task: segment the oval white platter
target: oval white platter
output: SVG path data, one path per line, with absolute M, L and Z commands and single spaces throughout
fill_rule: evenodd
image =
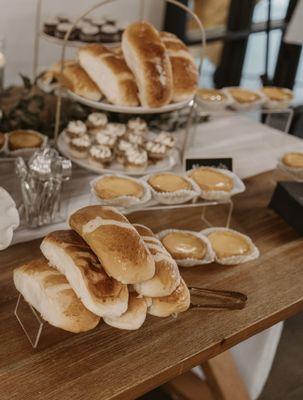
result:
M 69 90 L 66 90 L 69 96 L 76 101 L 96 109 L 113 112 L 131 114 L 157 114 L 175 111 L 186 107 L 192 102 L 193 98 L 181 102 L 175 103 L 171 103 L 165 106 L 157 108 L 153 108 L 138 106 L 122 106 L 114 105 L 104 101 L 94 101 L 86 99 L 80 96 Z
M 64 140 L 61 133 L 58 138 L 57 145 L 59 151 L 63 155 L 68 158 L 76 164 L 86 169 L 96 173 L 118 173 L 131 176 L 141 176 L 146 174 L 150 174 L 158 172 L 171 170 L 179 161 L 179 155 L 178 150 L 174 148 L 171 152 L 170 155 L 163 160 L 153 165 L 148 166 L 145 171 L 141 172 L 135 172 L 137 171 L 130 172 L 125 170 L 122 165 L 115 161 L 107 168 L 98 167 L 89 163 L 88 159 L 80 159 L 76 158 L 71 155 L 67 144 Z

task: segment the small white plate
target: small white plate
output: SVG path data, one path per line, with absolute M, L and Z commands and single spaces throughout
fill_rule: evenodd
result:
M 125 175 L 134 176 L 141 176 L 146 174 L 150 174 L 158 172 L 171 170 L 179 161 L 179 154 L 176 148 L 173 148 L 169 156 L 164 159 L 153 165 L 148 166 L 145 171 L 141 172 L 131 172 L 124 170 L 123 166 L 119 163 L 114 161 L 108 168 L 104 168 L 93 165 L 89 163 L 88 159 L 78 159 L 74 157 L 70 154 L 69 148 L 67 144 L 64 140 L 62 134 L 59 134 L 57 145 L 60 152 L 66 157 L 72 160 L 76 164 L 84 168 L 100 174 L 105 173 L 117 173 Z

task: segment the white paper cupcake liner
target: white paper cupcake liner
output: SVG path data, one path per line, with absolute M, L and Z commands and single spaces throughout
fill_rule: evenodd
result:
M 250 250 L 248 254 L 228 257 L 222 258 L 218 258 L 216 254 L 213 249 L 213 251 L 215 256 L 215 260 L 218 264 L 227 265 L 234 265 L 243 263 L 254 260 L 254 259 L 258 258 L 260 254 L 258 249 L 252 241 L 248 236 L 241 233 L 232 229 L 220 227 L 210 227 L 212 228 L 208 228 L 201 231 L 200 234 L 205 235 L 206 237 L 213 232 L 220 231 L 227 231 L 235 233 L 246 239 L 250 247 Z
M 262 92 L 255 90 L 250 90 L 253 92 L 257 93 L 260 97 L 259 99 L 253 102 L 245 103 L 241 103 L 237 102 L 231 94 L 229 90 L 232 89 L 238 89 L 242 87 L 227 87 L 222 89 L 223 92 L 228 95 L 232 97 L 232 102 L 230 105 L 231 108 L 238 111 L 245 111 L 254 110 L 258 108 L 263 105 L 266 101 L 266 96 Z M 249 90 L 251 89 L 246 89 Z
M 221 168 L 211 167 L 231 178 L 233 179 L 233 189 L 230 191 L 206 191 L 200 188 L 200 197 L 205 200 L 212 200 L 221 201 L 230 199 L 233 196 L 237 194 L 241 193 L 245 191 L 245 185 L 241 179 L 234 173 L 226 169 Z M 188 176 L 193 170 L 193 169 L 188 171 L 187 172 Z M 204 167 L 206 168 L 211 168 L 209 167 Z
M 196 101 L 197 103 L 203 110 L 208 111 L 221 111 L 225 109 L 227 107 L 232 105 L 234 101 L 231 95 L 226 91 L 221 90 L 221 92 L 225 94 L 226 96 L 226 100 L 223 100 L 219 102 L 213 102 L 205 100 L 201 98 L 197 95 L 196 97 Z
M 118 174 L 105 174 L 100 177 L 96 178 L 90 182 L 91 192 L 95 199 L 102 205 L 111 206 L 115 206 L 125 208 L 142 205 L 148 202 L 151 198 L 151 192 L 149 187 L 146 182 L 142 179 L 137 179 L 129 177 L 124 175 Z M 114 199 L 108 200 L 101 199 L 96 192 L 94 188 L 96 182 L 104 178 L 110 176 L 115 176 L 124 178 L 133 181 L 142 185 L 144 189 L 144 193 L 142 198 L 137 198 L 133 196 L 121 196 Z
M 271 109 L 279 109 L 288 108 L 291 104 L 293 100 L 293 92 L 292 90 L 285 88 L 283 89 L 292 95 L 292 98 L 287 100 L 282 101 L 278 101 L 272 100 L 264 93 L 261 91 L 257 93 L 262 93 L 265 97 L 264 108 Z
M 199 232 L 192 231 L 188 230 L 172 229 L 167 229 L 157 233 L 157 236 L 160 240 L 165 236 L 170 233 L 175 232 L 182 232 L 189 233 L 197 237 L 205 243 L 206 247 L 206 253 L 203 259 L 198 259 L 190 258 L 184 259 L 178 260 L 180 259 L 175 259 L 176 263 L 177 261 L 178 266 L 185 267 L 191 267 L 203 265 L 211 263 L 215 260 L 215 254 L 213 250 L 210 242 L 207 237 Z
M 43 141 L 40 147 L 20 149 L 16 150 L 10 150 L 9 147 L 9 139 L 10 133 L 7 133 L 7 154 L 11 157 L 18 157 L 20 156 L 25 158 L 29 158 L 33 153 L 46 147 L 48 140 L 47 136 L 44 135 L 39 132 L 32 130 L 25 130 L 23 131 L 33 132 L 41 137 Z
M 296 179 L 301 181 L 302 179 L 303 181 L 303 168 L 293 168 L 288 166 L 284 164 L 282 160 L 283 156 L 279 158 L 278 163 L 278 168 L 292 176 Z
M 191 179 L 185 176 L 181 177 L 191 184 L 192 188 L 191 190 L 184 189 L 173 192 L 159 192 L 154 189 L 148 182 L 149 178 L 153 176 L 152 174 L 143 177 L 150 189 L 154 199 L 158 201 L 161 204 L 181 204 L 191 200 L 200 195 L 201 191 L 198 185 Z

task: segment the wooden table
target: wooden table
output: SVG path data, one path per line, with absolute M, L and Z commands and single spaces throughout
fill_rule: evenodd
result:
M 259 247 L 262 255 L 258 260 L 240 266 L 224 267 L 214 264 L 181 271 L 187 283 L 213 288 L 242 291 L 248 295 L 248 306 L 242 311 L 189 311 L 176 318 L 161 319 L 149 316 L 141 329 L 133 332 L 118 331 L 103 324 L 87 334 L 71 335 L 50 327 L 44 333 L 38 350 L 33 350 L 13 315 L 17 294 L 12 282 L 12 271 L 15 266 L 39 254 L 39 241 L 18 245 L 0 253 L 0 400 L 26 399 L 53 400 L 85 400 L 133 399 L 255 334 L 301 311 L 303 307 L 303 240 L 272 211 L 266 208 L 278 176 L 277 172 L 263 174 L 247 180 L 247 191 L 236 198 L 232 227 L 249 234 Z M 199 209 L 190 209 L 176 212 L 138 213 L 130 219 L 146 224 L 156 231 L 169 227 L 181 227 L 198 230 L 201 226 Z M 213 209 L 211 217 L 220 221 L 222 211 Z

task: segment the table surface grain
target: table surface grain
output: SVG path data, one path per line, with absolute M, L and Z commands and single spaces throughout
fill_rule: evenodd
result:
M 87 400 L 132 399 L 163 383 L 255 334 L 303 310 L 303 240 L 267 206 L 277 180 L 285 178 L 275 170 L 246 180 L 247 188 L 246 192 L 236 197 L 232 227 L 250 235 L 261 251 L 261 257 L 253 262 L 237 266 L 225 267 L 216 264 L 181 270 L 187 284 L 211 288 L 242 291 L 249 297 L 246 309 L 233 311 L 190 310 L 176 318 L 160 319 L 149 315 L 141 330 L 130 332 L 117 330 L 102 323 L 91 332 L 75 335 L 69 334 L 49 326 L 45 327 L 38 350 L 32 349 L 13 314 L 17 296 L 12 280 L 12 269 L 21 263 L 39 255 L 39 240 L 14 246 L 0 253 L 0 400 L 21 400 L 25 399 L 50 400 Z M 145 223 L 156 232 L 164 228 L 175 227 L 199 230 L 202 226 L 199 209 L 189 209 L 166 212 L 138 213 L 131 217 L 131 221 Z M 208 212 L 208 217 L 218 225 L 227 210 L 217 207 Z

